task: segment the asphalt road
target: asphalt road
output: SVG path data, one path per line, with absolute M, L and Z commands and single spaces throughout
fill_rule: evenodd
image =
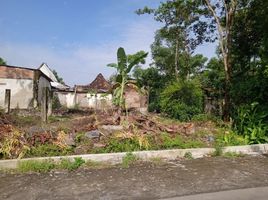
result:
M 249 157 L 227 158 L 217 157 L 188 160 L 183 159 L 171 162 L 157 163 L 139 163 L 129 168 L 123 168 L 119 166 L 101 169 L 81 169 L 72 172 L 64 171 L 55 171 L 48 173 L 10 174 L 0 173 L 0 199 L 17 200 L 28 199 L 26 200 L 36 199 L 40 200 L 53 199 L 71 200 L 75 199 L 79 200 L 114 199 L 157 199 L 174 198 L 179 200 L 206 199 L 226 199 L 231 200 L 248 199 L 261 200 L 266 196 L 268 200 L 267 190 L 268 182 L 268 158 L 264 156 L 256 156 L 254 157 Z M 244 188 L 254 188 L 245 190 L 236 190 Z M 196 196 L 185 196 L 187 195 L 198 195 Z
M 260 187 L 258 188 L 253 188 L 241 189 L 235 190 L 223 191 L 212 193 L 207 193 L 195 195 L 191 195 L 187 196 L 170 198 L 161 200 L 267 200 L 268 198 L 268 187 Z

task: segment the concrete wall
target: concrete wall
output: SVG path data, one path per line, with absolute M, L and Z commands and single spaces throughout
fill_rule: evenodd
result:
M 10 107 L 12 109 L 18 108 L 23 109 L 27 109 L 33 107 L 33 100 L 34 96 L 33 93 L 34 89 L 34 85 L 33 80 L 29 79 L 18 79 L 4 78 L 0 78 L 0 107 L 4 108 L 5 104 L 4 105 L 5 97 L 5 92 L 6 88 L 11 90 L 11 94 Z
M 57 95 L 59 99 L 61 105 L 71 108 L 77 105 L 82 108 L 96 108 L 101 109 L 107 107 L 112 106 L 112 95 L 110 94 L 105 95 L 103 94 L 97 94 L 83 93 L 65 92 L 61 92 L 59 91 L 54 93 Z
M 75 103 L 75 93 L 73 92 L 55 92 L 54 95 L 57 96 L 61 105 L 66 107 L 69 108 L 74 107 Z
M 51 87 L 50 83 L 47 79 L 42 76 L 40 76 L 38 82 L 38 103 L 40 103 L 43 96 L 44 95 L 42 91 L 44 87 L 45 88 L 48 88 L 49 91 L 51 91 Z

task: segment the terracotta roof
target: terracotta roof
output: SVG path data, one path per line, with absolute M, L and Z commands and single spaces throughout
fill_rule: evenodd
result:
M 111 86 L 109 82 L 105 79 L 101 73 L 100 72 L 97 76 L 90 84 L 86 85 L 77 85 L 75 86 L 78 92 L 79 91 L 86 91 L 93 90 L 99 92 L 108 92 L 111 88 Z

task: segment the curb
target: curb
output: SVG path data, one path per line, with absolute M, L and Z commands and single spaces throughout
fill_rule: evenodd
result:
M 72 160 L 77 157 L 80 157 L 86 161 L 90 160 L 98 162 L 104 162 L 114 164 L 121 163 L 123 158 L 128 152 L 123 152 L 121 153 L 116 153 L 94 154 L 75 155 L 67 156 L 43 157 L 30 158 L 20 159 L 0 160 L 0 169 L 13 169 L 17 168 L 19 162 L 24 161 L 32 160 L 36 160 L 40 161 L 49 159 L 58 162 L 63 158 Z M 166 150 L 144 151 L 137 151 L 132 153 L 142 160 L 148 161 L 153 158 L 161 158 L 171 160 L 184 157 L 185 153 L 191 153 L 193 158 L 200 158 L 211 154 L 216 150 L 213 148 L 194 148 L 192 149 L 178 149 Z M 249 155 L 263 154 L 268 153 L 268 144 L 254 144 L 256 145 L 235 146 L 223 147 L 223 153 L 229 152 L 238 153 Z

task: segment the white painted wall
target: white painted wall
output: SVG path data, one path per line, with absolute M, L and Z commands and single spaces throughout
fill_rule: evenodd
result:
M 96 94 L 92 94 L 88 93 L 87 95 L 88 103 L 89 107 L 94 108 L 97 106 L 99 108 L 101 108 L 103 106 L 111 106 L 112 102 L 112 94 L 104 94 L 100 93 L 95 95 Z
M 87 93 L 89 94 L 83 93 L 76 93 L 76 96 L 74 92 L 55 92 L 55 95 L 57 95 L 61 104 L 61 105 L 71 108 L 78 104 L 78 106 L 86 108 L 95 108 L 96 106 L 101 109 L 103 107 L 112 105 L 112 94 L 102 95 L 104 94 L 98 94 L 94 95 Z
M 67 107 L 68 108 L 74 107 L 75 103 L 75 93 L 71 92 L 55 92 L 54 95 L 55 95 L 59 98 L 60 104 Z
M 0 107 L 4 108 L 5 94 L 5 90 L 10 88 L 11 92 L 11 101 L 10 108 L 13 109 L 18 108 L 22 109 L 26 109 L 32 106 L 33 106 L 33 80 L 25 79 L 14 79 L 0 78 Z

